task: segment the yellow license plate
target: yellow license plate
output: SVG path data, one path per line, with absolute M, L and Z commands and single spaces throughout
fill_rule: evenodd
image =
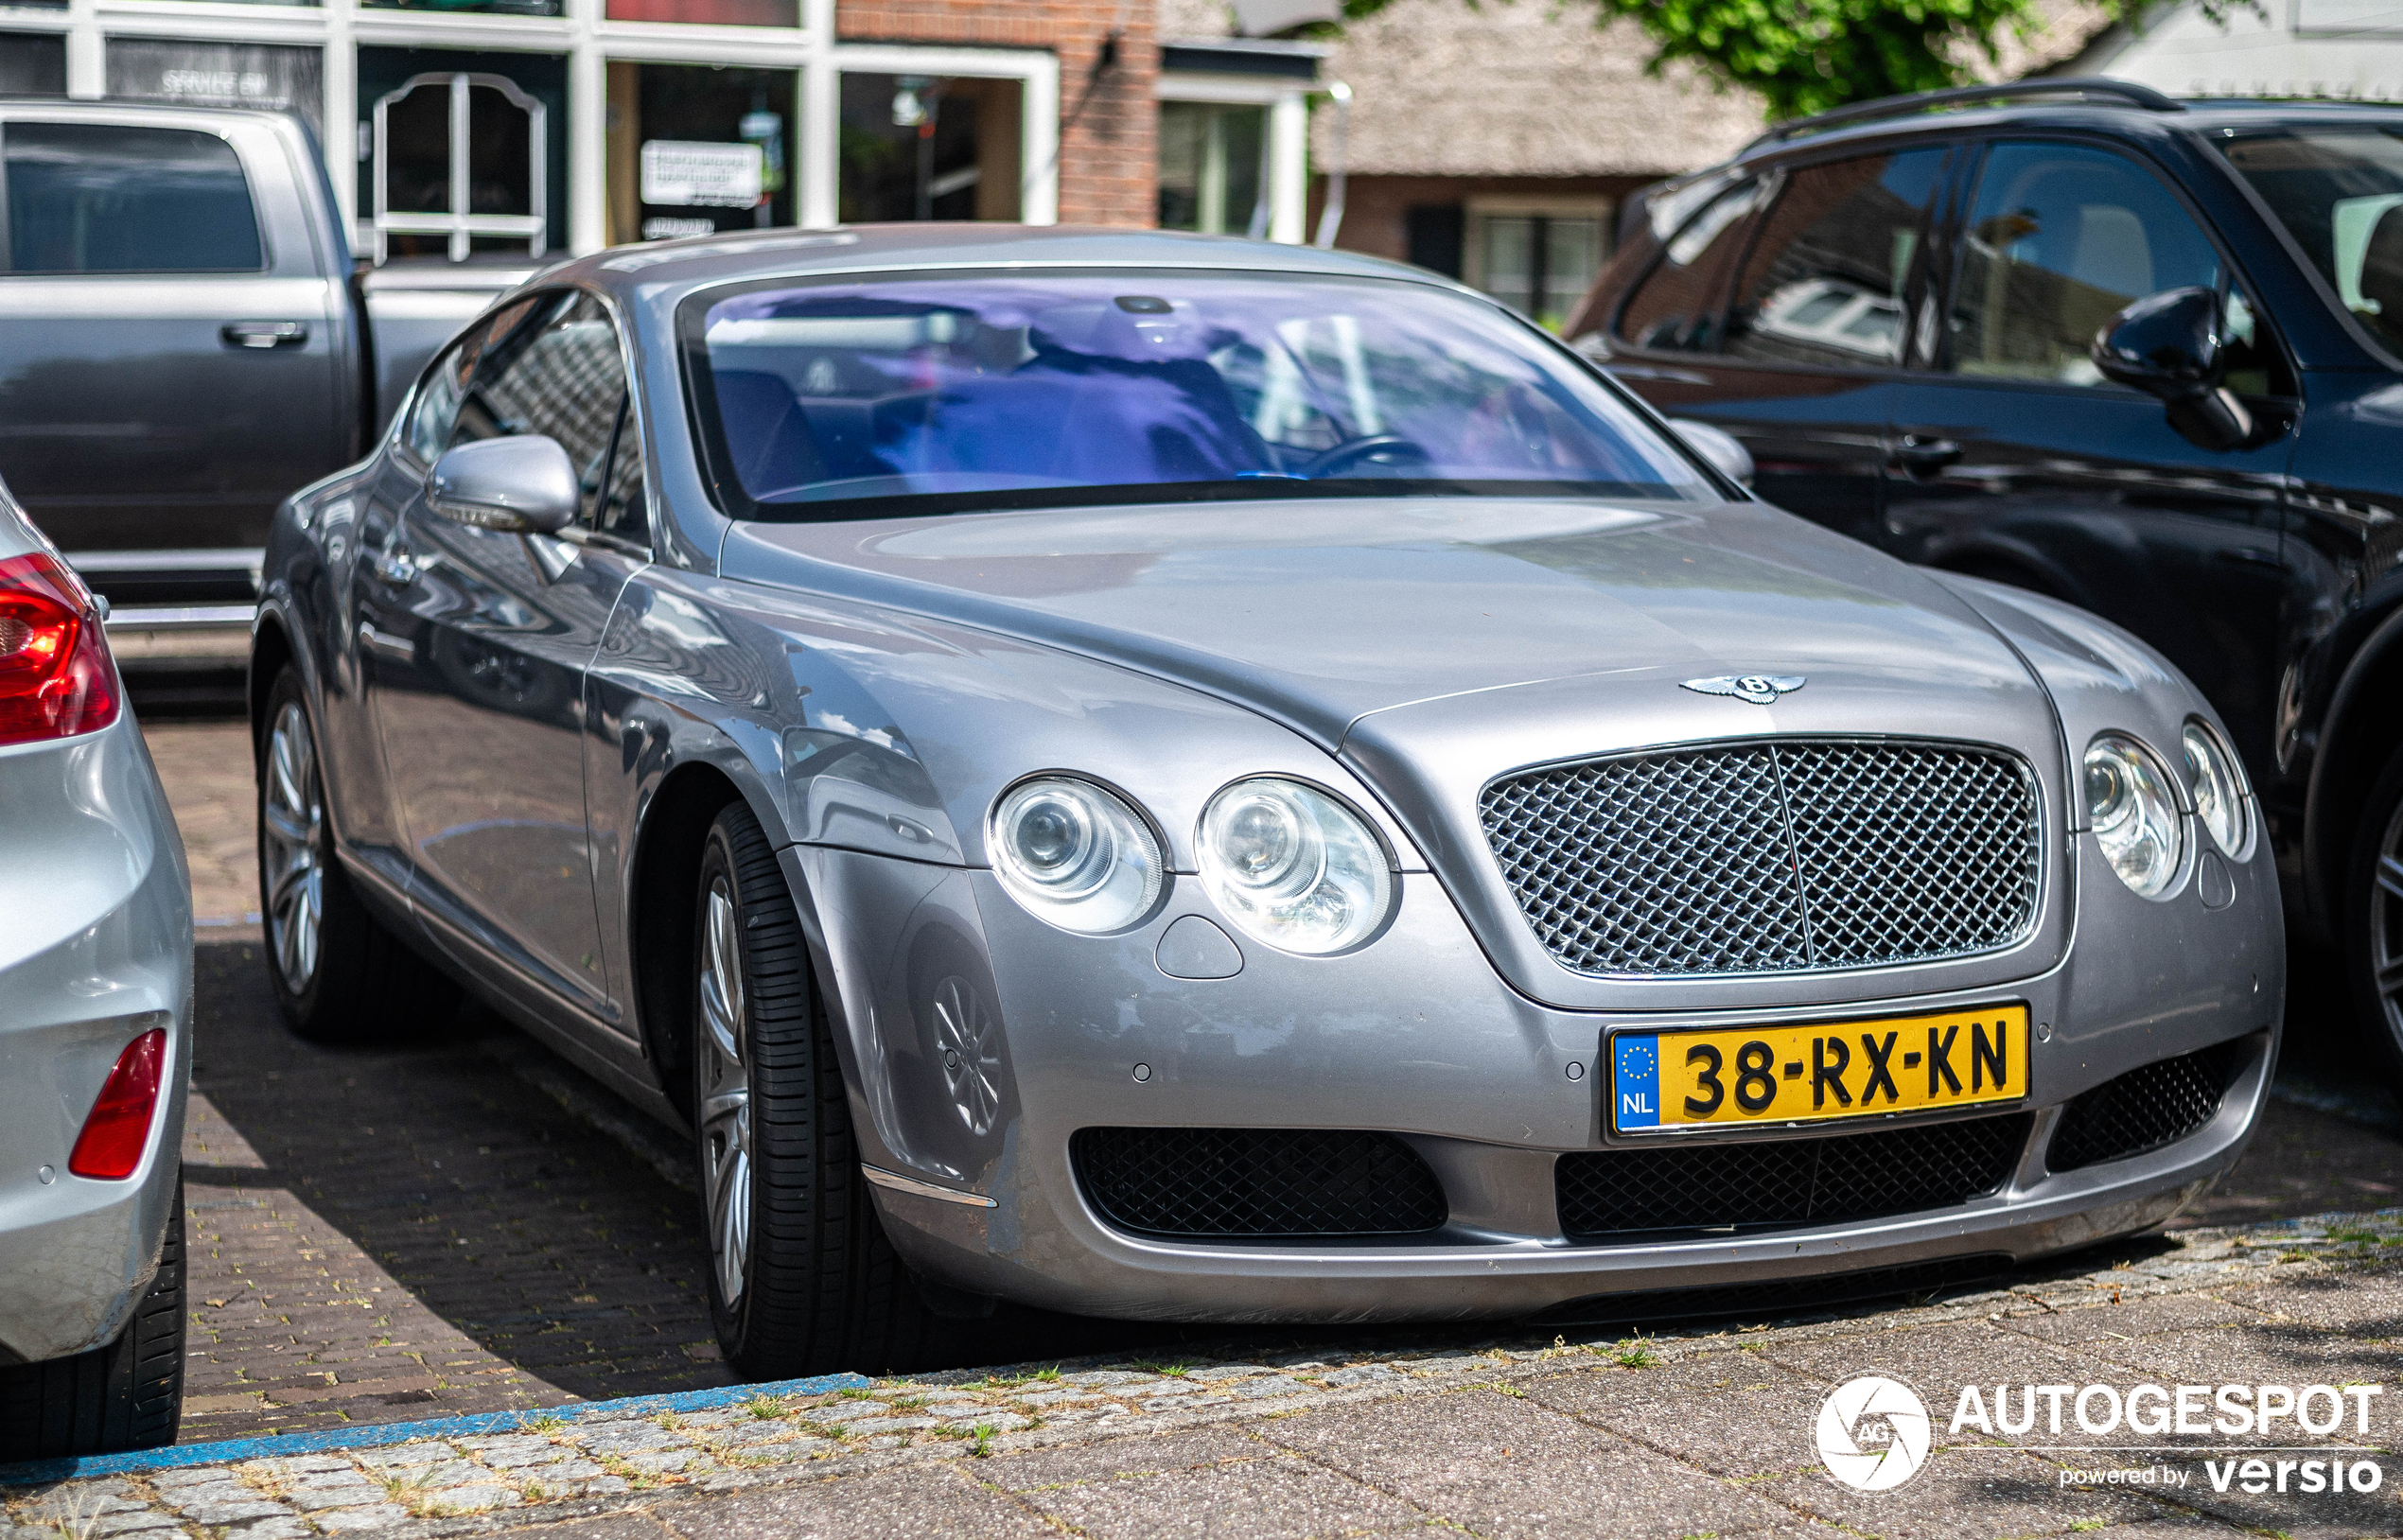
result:
M 1903 1111 L 2014 1102 L 2026 1094 L 2027 1007 L 2010 1003 L 1952 1012 L 1856 1022 L 1621 1035 L 1611 1040 L 1613 1125 L 1622 1133 L 1684 1127 L 1831 1121 Z

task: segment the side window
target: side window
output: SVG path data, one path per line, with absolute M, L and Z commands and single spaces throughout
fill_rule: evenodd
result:
M 1638 347 L 1684 351 L 1716 351 L 1715 322 L 1754 210 L 1763 200 L 1764 183 L 1755 180 L 1739 184 L 1711 201 L 1667 241 L 1662 255 L 1622 309 L 1616 328 L 1622 339 Z
M 486 342 L 514 333 L 540 300 L 525 300 L 501 308 L 472 324 L 428 369 L 412 397 L 403 433 L 404 441 L 416 458 L 429 466 L 449 446 L 475 362 Z
M 9 266 L 17 273 L 255 272 L 265 269 L 265 254 L 250 190 L 235 148 L 218 136 L 196 131 L 90 124 L 13 122 L 0 131 L 0 162 L 5 162 Z
M 1872 366 L 1899 363 L 1905 331 L 1904 296 L 1927 212 L 1945 163 L 1946 147 L 1929 147 L 1794 168 L 1750 250 L 1727 320 L 1725 352 L 1737 359 L 1802 364 Z
M 1987 157 L 1961 239 L 1948 322 L 1950 367 L 1962 376 L 2079 384 L 2100 383 L 2087 350 L 2107 319 L 2136 298 L 2175 287 L 2219 287 L 2222 269 L 2211 242 L 2175 198 L 2149 170 L 2113 151 L 2066 144 L 2005 142 L 1994 145 Z
M 465 387 L 466 364 L 472 356 L 465 342 L 452 344 L 428 368 L 411 403 L 410 414 L 402 433 L 403 441 L 417 459 L 430 466 L 449 442 Z
M 580 523 L 596 528 L 626 386 L 615 328 L 598 301 L 580 292 L 544 296 L 532 303 L 507 332 L 494 334 L 480 354 L 450 440 L 453 445 L 500 436 L 543 433 L 558 442 L 576 466 L 585 491 Z
M 595 513 L 594 527 L 601 532 L 646 548 L 650 543 L 643 454 L 638 424 L 629 396 L 622 398 L 618 427 L 606 480 L 606 489 Z

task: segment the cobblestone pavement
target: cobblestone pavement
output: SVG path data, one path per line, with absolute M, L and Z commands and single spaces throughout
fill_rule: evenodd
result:
M 2207 1231 L 2087 1254 L 2079 1264 L 1905 1307 L 1651 1336 L 1464 1338 L 1439 1352 L 1379 1349 L 896 1377 L 820 1394 L 772 1394 L 686 1414 L 619 1406 L 527 1417 L 504 1430 L 13 1488 L 7 1540 L 216 1534 L 267 1540 L 367 1532 L 430 1536 L 522 1529 L 565 1540 L 710 1535 L 1429 1534 L 1710 1537 L 2122 1534 L 2396 1534 L 2403 1513 L 2393 1491 L 2323 1496 L 2216 1488 L 2204 1464 L 2229 1439 L 2133 1452 L 2114 1437 L 1948 1434 L 1944 1410 L 1967 1383 L 2377 1385 L 2394 1391 L 2393 1338 L 2403 1321 L 2403 1212 Z M 1857 1494 L 1831 1481 L 1814 1452 L 1816 1410 L 1834 1384 L 1870 1370 L 1914 1384 L 1936 1410 L 1936 1450 L 1914 1481 L 1891 1493 Z M 2290 1455 L 2354 1462 L 2396 1451 L 2399 1407 L 2381 1403 L 2365 1438 L 2352 1427 L 2280 1435 Z M 2066 1472 L 2161 1467 L 2187 1472 L 2184 1485 L 2080 1486 Z
M 257 926 L 256 804 L 247 725 L 240 720 L 145 722 L 144 732 L 182 832 L 191 874 L 197 934 L 251 934 L 234 928 Z
M 1884 1359 L 1935 1383 L 1955 1361 L 1988 1378 L 2062 1311 L 2134 1309 L 2043 1343 L 2049 1379 L 2130 1377 L 2136 1342 L 2191 1355 L 2218 1343 L 2230 1365 L 2311 1365 L 2354 1353 L 2377 1361 L 2321 1377 L 2381 1380 L 2403 1314 L 2382 1219 L 2363 1230 L 2243 1225 L 2303 1213 L 2389 1208 L 2403 1190 L 2403 1117 L 2307 1031 L 2247 1161 L 2183 1222 L 2239 1226 L 2136 1242 L 1974 1298 L 1906 1310 L 1862 1307 L 1817 1323 L 1659 1338 L 1622 1356 L 1615 1337 L 1496 1339 L 1484 1329 L 1256 1333 L 1079 1321 L 1007 1310 L 955 1355 L 960 1368 L 842 1395 L 781 1399 L 653 1421 L 575 1409 L 578 1401 L 724 1387 L 704 1306 L 686 1159 L 677 1142 L 516 1032 L 472 1009 L 404 1045 L 343 1051 L 295 1042 L 277 1022 L 256 944 L 232 927 L 202 931 L 200 1028 L 187 1160 L 194 1315 L 184 1442 L 493 1412 L 537 1418 L 522 1431 L 226 1467 L 201 1484 L 180 1472 L 9 1494 L 15 1521 L 39 1524 L 79 1503 L 65 1540 L 149 1530 L 265 1539 L 381 1525 L 434 1531 L 557 1519 L 608 1537 L 732 1528 L 783 1533 L 1177 1531 L 1190 1512 L 1228 1518 L 1219 1532 L 1389 1532 L 1442 1521 L 1482 1533 L 1808 1532 L 1821 1521 L 1884 1533 L 2043 1534 L 2097 1521 L 2192 1528 L 2192 1514 L 2118 1490 L 2078 1506 L 2029 1473 L 2035 1456 L 1946 1459 L 1962 1493 L 1865 1522 L 1811 1466 L 1805 1415 L 1824 1391 L 1805 1344 L 1944 1345 Z M 240 725 L 177 723 L 149 731 L 202 882 L 247 894 L 250 802 Z M 1061 1380 L 973 1383 L 1006 1360 L 1066 1365 Z M 2331 1015 L 2329 1002 L 2304 999 L 2297 1020 Z M 1711 1438 L 1755 1454 L 1711 1457 Z

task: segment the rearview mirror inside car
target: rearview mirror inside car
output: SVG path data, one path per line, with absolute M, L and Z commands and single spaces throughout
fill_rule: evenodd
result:
M 2254 436 L 2253 416 L 2223 382 L 2226 370 L 2219 297 L 2210 288 L 2189 287 L 2160 291 L 2136 300 L 2113 316 L 2097 333 L 2090 348 L 2092 359 L 2104 377 L 2162 399 L 2169 426 L 2197 446 L 2216 451 L 2236 448 Z
M 579 509 L 580 488 L 575 469 L 564 448 L 548 435 L 520 435 L 482 440 L 455 446 L 440 457 L 427 482 L 427 505 L 439 516 L 458 523 L 508 534 L 553 534 L 573 520 Z

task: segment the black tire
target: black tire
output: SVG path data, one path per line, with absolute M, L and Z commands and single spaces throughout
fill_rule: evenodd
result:
M 2403 862 L 2403 750 L 2390 759 L 2374 782 L 2357 824 L 2343 892 L 2342 947 L 2344 972 L 2353 996 L 2357 1024 L 2375 1065 L 2399 1098 L 2403 1096 L 2403 867 L 2388 864 Z M 2380 886 L 2382 867 L 2395 886 Z
M 300 1036 L 324 1042 L 380 1041 L 447 1018 L 458 1003 L 457 989 L 379 921 L 361 902 L 336 857 L 315 728 L 300 676 L 288 665 L 272 683 L 254 745 L 261 913 L 267 964 L 280 1008 L 289 1027 Z M 304 953 L 297 939 L 302 928 L 292 905 L 314 882 L 313 940 Z M 305 750 L 299 758 L 287 754 L 278 735 Z
M 164 1446 L 175 1443 L 182 1407 L 186 1320 L 183 1188 L 179 1180 L 155 1276 L 120 1336 L 112 1343 L 71 1357 L 0 1369 L 0 1461 L 85 1456 Z
M 852 1138 L 845 1084 L 798 915 L 772 846 L 748 809 L 737 802 L 721 811 L 708 831 L 698 874 L 693 971 L 694 1124 L 703 1181 L 704 1234 L 711 1254 L 707 1287 L 725 1361 L 748 1379 L 777 1379 L 848 1370 L 875 1374 L 908 1372 L 925 1361 L 947 1332 L 923 1303 L 877 1220 Z M 713 894 L 724 897 L 731 936 L 716 944 L 740 955 L 740 999 L 730 1002 L 740 1061 L 730 1067 L 713 1034 L 711 1016 L 728 1021 L 727 996 L 711 1006 Z M 746 1127 L 738 1129 L 727 1092 L 733 1071 L 743 1076 Z M 749 1177 L 738 1184 L 728 1176 L 741 1144 L 747 1144 Z M 728 1216 L 741 1220 L 747 1242 L 729 1255 Z

